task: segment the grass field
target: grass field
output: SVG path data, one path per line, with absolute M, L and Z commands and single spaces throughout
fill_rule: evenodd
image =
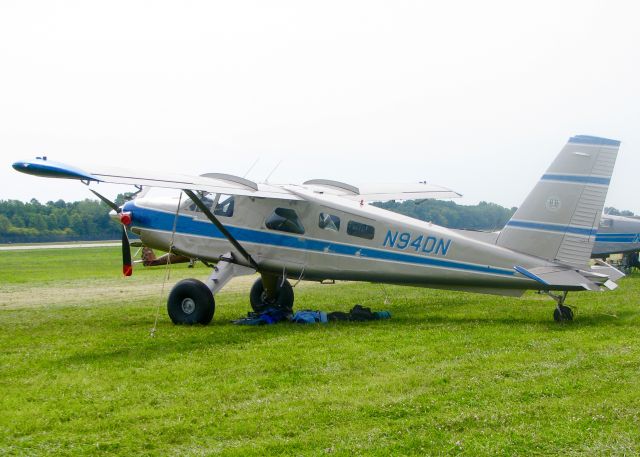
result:
M 254 278 L 240 278 L 216 296 L 217 312 L 210 326 L 181 327 L 170 324 L 161 292 L 165 269 L 138 269 L 132 278 L 120 278 L 119 248 L 89 249 L 0 253 L 0 455 L 381 455 L 640 455 L 640 274 L 623 279 L 617 292 L 572 294 L 568 297 L 577 319 L 562 326 L 552 321 L 553 300 L 530 293 L 519 299 L 398 287 L 350 283 L 324 285 L 302 283 L 296 287 L 296 309 L 348 310 L 356 303 L 393 312 L 389 321 L 302 326 L 293 324 L 246 328 L 229 323 L 248 311 L 248 289 Z M 207 277 L 208 269 L 176 265 L 164 294 L 181 277 Z M 158 305 L 161 313 L 155 338 L 149 337 Z

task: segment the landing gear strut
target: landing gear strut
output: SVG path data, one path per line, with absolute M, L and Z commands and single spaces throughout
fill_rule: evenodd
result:
M 568 306 L 564 305 L 568 292 L 564 291 L 562 295 L 555 295 L 547 291 L 548 292 L 544 292 L 555 300 L 556 300 L 557 306 L 553 314 L 555 322 L 572 321 L 574 316 L 572 309 Z
M 198 324 L 207 325 L 212 320 L 215 310 L 215 302 L 214 295 L 235 276 L 251 274 L 255 273 L 255 269 L 236 264 L 232 252 L 227 252 L 222 256 L 205 283 L 195 279 L 185 279 L 176 284 L 168 297 L 167 308 L 169 316 L 174 324 Z M 291 303 L 294 301 L 291 292 Z

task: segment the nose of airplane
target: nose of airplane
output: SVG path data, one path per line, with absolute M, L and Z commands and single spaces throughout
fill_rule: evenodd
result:
M 127 226 L 131 225 L 132 221 L 132 216 L 131 212 L 123 211 L 121 207 L 120 212 L 116 212 L 115 210 L 111 210 L 109 213 L 110 218 L 114 221 L 117 222 L 121 223 L 126 226 Z

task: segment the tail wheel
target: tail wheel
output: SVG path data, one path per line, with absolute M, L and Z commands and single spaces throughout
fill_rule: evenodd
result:
M 290 283 L 285 279 L 283 283 L 282 278 L 277 278 L 276 291 L 275 296 L 271 297 L 268 295 L 261 278 L 258 278 L 252 286 L 250 293 L 250 301 L 252 309 L 256 312 L 260 312 L 269 307 L 275 307 L 283 310 L 290 311 L 293 309 L 294 297 L 293 289 Z
M 213 295 L 210 289 L 201 281 L 194 279 L 185 279 L 176 284 L 169 295 L 167 305 L 167 309 L 169 316 L 174 324 L 181 324 L 192 325 L 198 323 L 204 325 L 210 324 L 215 311 L 215 303 Z

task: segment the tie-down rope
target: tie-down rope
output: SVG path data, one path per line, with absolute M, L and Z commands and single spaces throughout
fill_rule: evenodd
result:
M 165 276 L 161 288 L 159 299 L 156 307 L 155 318 L 153 326 L 150 332 L 150 337 L 155 337 L 155 333 L 156 333 L 160 307 L 163 301 L 164 295 L 165 286 L 170 278 L 171 270 L 171 258 L 173 251 L 178 218 L 180 209 L 182 196 L 183 192 L 181 190 L 179 197 L 178 203 L 175 214 L 170 243 L 167 261 L 165 268 Z

